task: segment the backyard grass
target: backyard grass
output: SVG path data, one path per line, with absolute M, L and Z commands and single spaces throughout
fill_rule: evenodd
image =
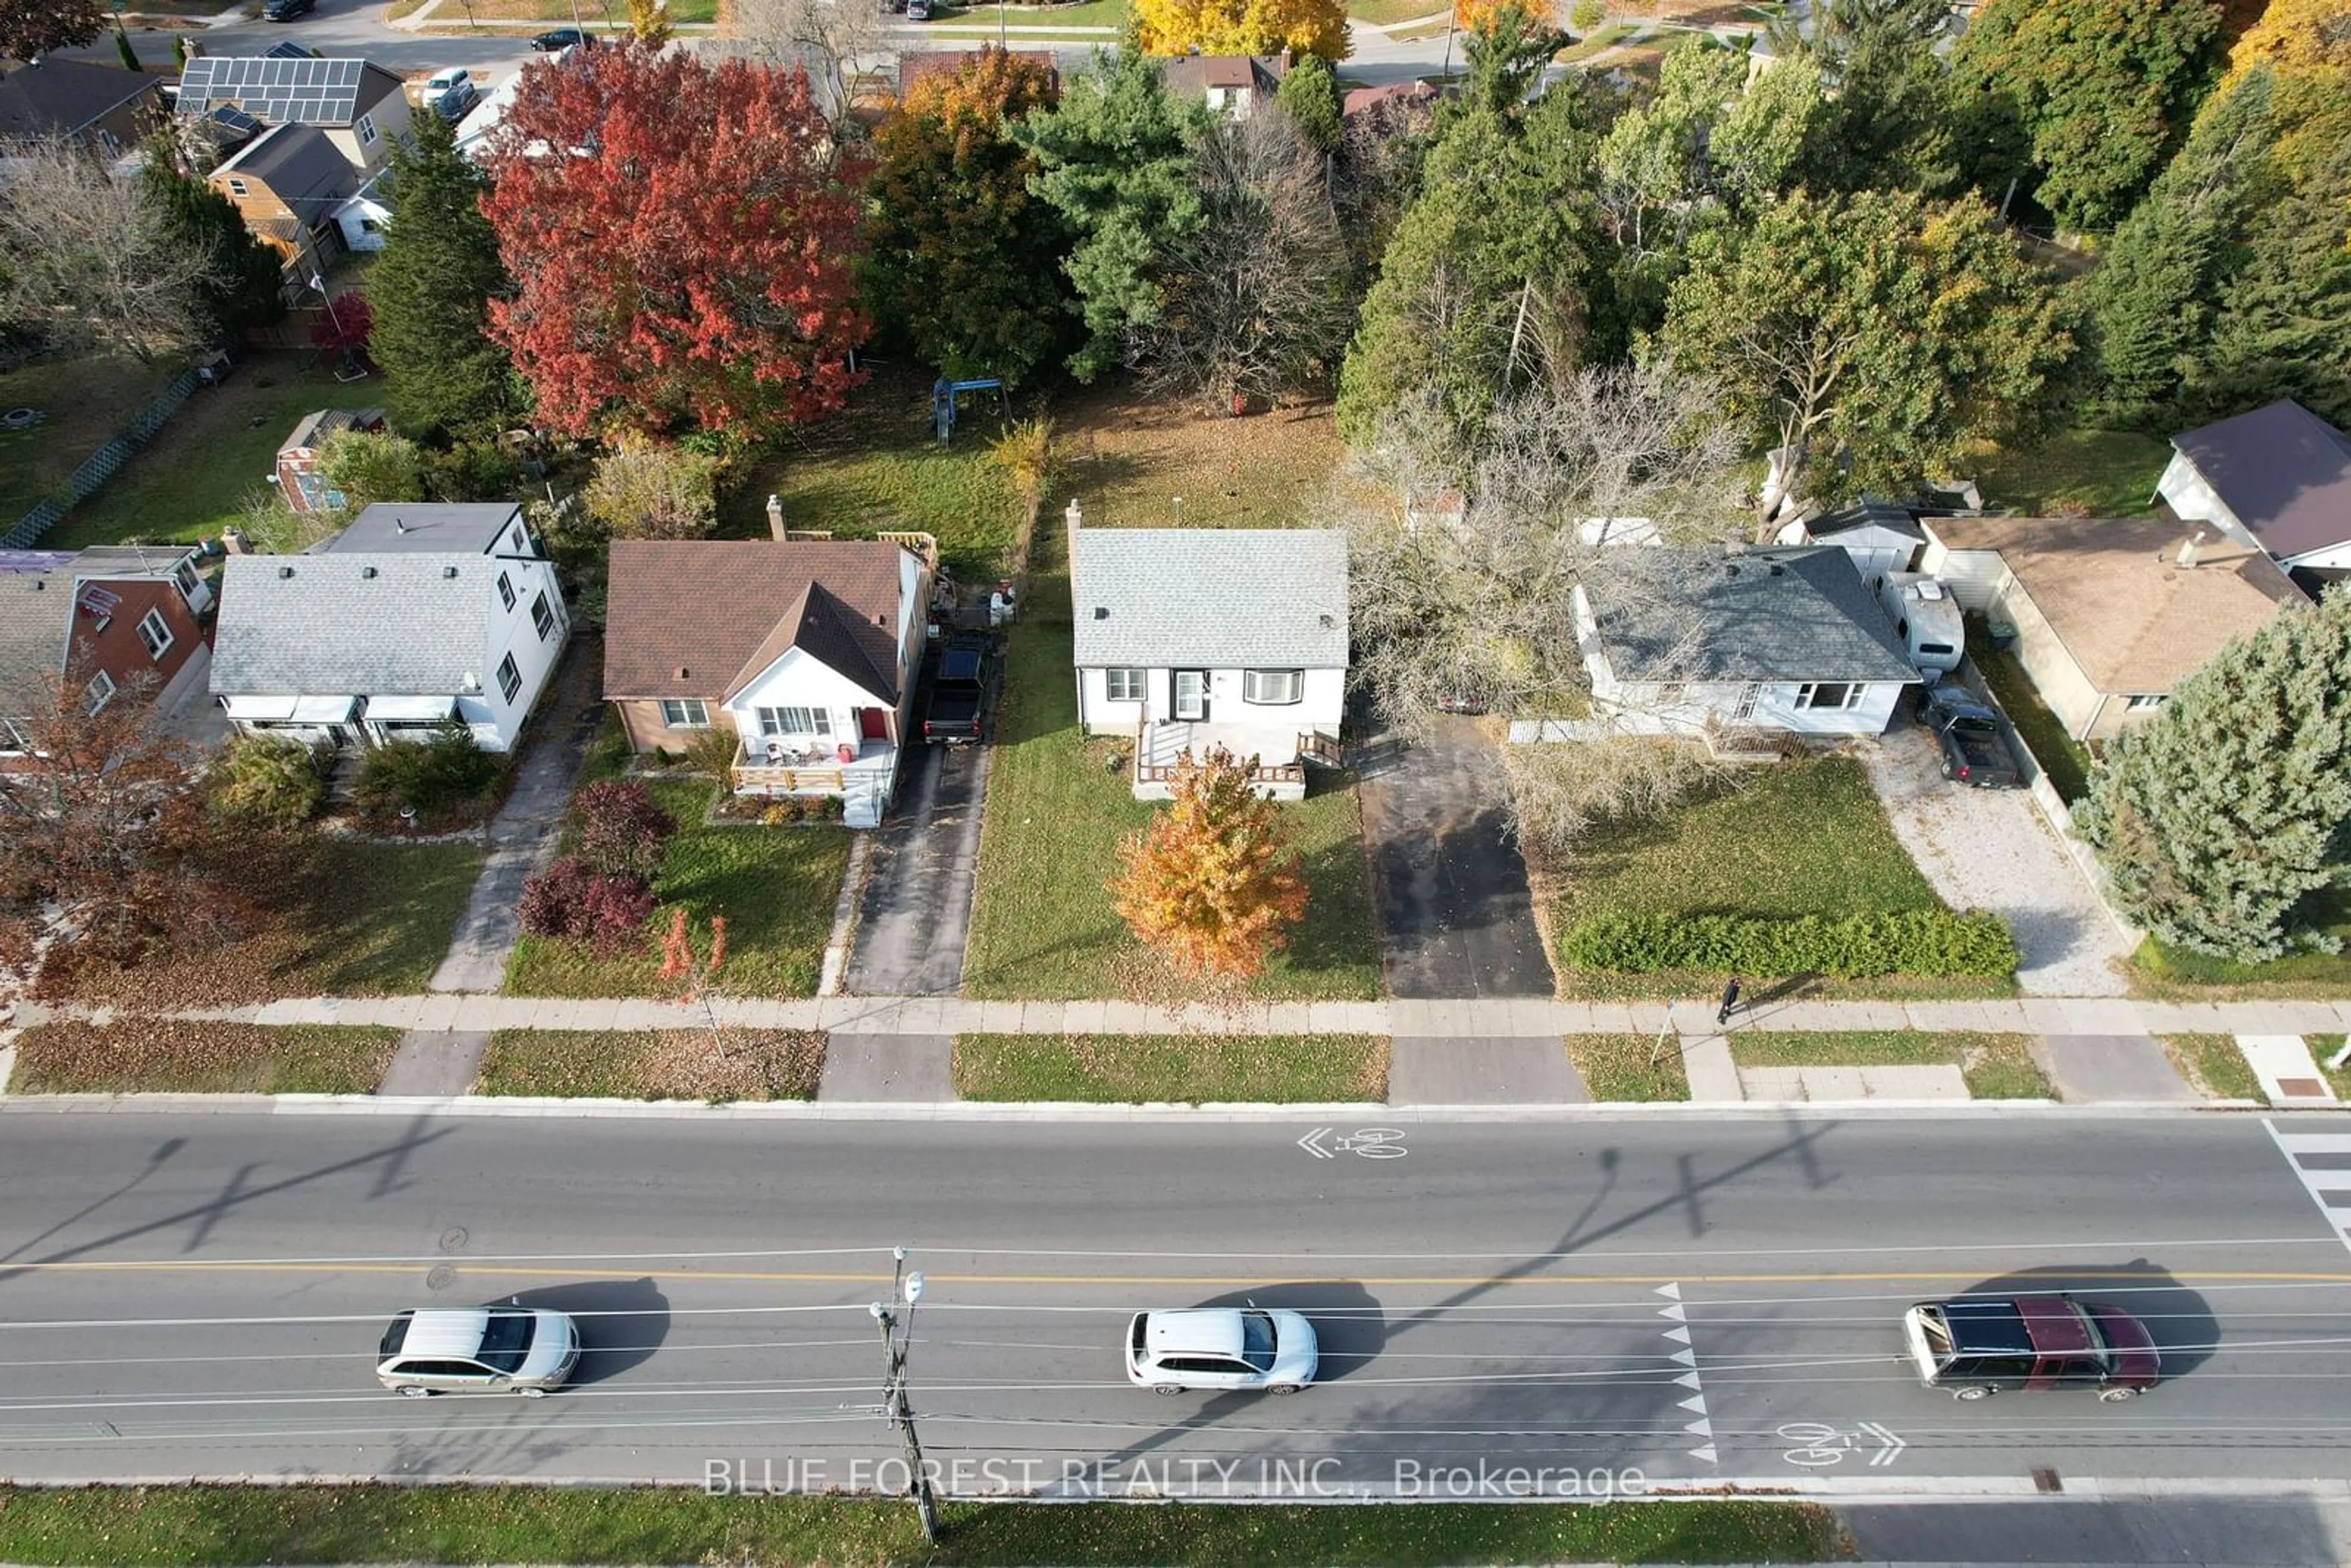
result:
M 1384 1038 L 1357 1035 L 1264 1036 L 1095 1034 L 1065 1036 L 967 1034 L 956 1038 L 953 1061 L 956 1090 L 963 1100 L 1116 1103 L 1313 1103 L 1384 1100 L 1387 1084 L 1388 1042 Z
M 397 1047 L 401 1031 L 389 1028 L 355 1026 L 267 1026 L 160 1018 L 121 1019 L 103 1026 L 79 1021 L 47 1022 L 28 1030 L 17 1042 L 17 1061 L 9 1083 L 10 1092 L 214 1092 L 363 1094 L 374 1092 Z
M 1004 698 L 987 791 L 974 906 L 965 964 L 965 991 L 973 997 L 1077 999 L 1125 996 L 1154 977 L 1154 966 L 1117 914 L 1106 883 L 1116 873 L 1118 842 L 1150 820 L 1154 807 L 1135 800 L 1110 742 L 1082 743 L 1076 724 L 1068 589 L 1059 528 L 1040 528 L 1028 604 L 1008 639 Z M 1246 994 L 1259 999 L 1371 999 L 1379 994 L 1379 967 L 1358 801 L 1353 788 L 1341 786 L 1282 808 L 1284 821 L 1302 859 L 1310 893 L 1306 916 Z
M 491 1034 L 474 1092 L 488 1095 L 725 1101 L 813 1100 L 822 1071 L 826 1038 L 820 1032 L 728 1028 L 717 1030 L 500 1030 Z
M 2000 705 L 2062 799 L 2071 805 L 2086 798 L 2094 759 L 2086 747 L 2074 739 L 2042 698 L 2012 653 L 1991 649 L 1979 620 L 1969 618 L 1970 655 Z
M 139 1011 L 163 1004 L 177 1009 L 229 1006 L 290 996 L 414 994 L 423 991 L 444 956 L 486 853 L 476 841 L 409 845 L 319 837 L 289 880 L 287 894 L 261 928 L 225 949 L 161 954 L 130 969 L 95 962 L 68 966 L 65 993 L 77 1001 Z
M 2147 516 L 2152 512 L 2155 486 L 2172 453 L 2167 444 L 2149 436 L 2130 433 L 2077 430 L 2062 433 L 2032 446 L 1990 450 L 1972 465 L 1984 504 L 2030 516 L 2073 510 L 2088 517 Z
M 324 369 L 303 369 L 305 355 L 288 351 L 254 355 L 218 388 L 200 389 L 120 471 L 67 516 L 40 541 L 44 549 L 68 549 L 127 541 L 186 542 L 217 536 L 238 521 L 249 497 L 275 490 L 267 482 L 278 447 L 301 416 L 319 408 L 381 405 L 385 391 L 380 376 L 341 384 Z M 133 399 L 123 407 L 125 416 L 139 404 Z
M 1079 499 L 1086 527 L 1286 527 L 1315 525 L 1315 501 L 1336 469 L 1343 453 L 1327 402 L 1230 418 L 1187 399 L 1146 399 L 1125 388 L 1107 388 L 1080 394 L 1056 407 L 1056 497 Z
M 1743 1500 L 1316 1507 L 951 1504 L 942 1507 L 940 1544 L 927 1548 L 904 1500 L 801 1496 L 710 1496 L 698 1490 L 295 1485 L 91 1488 L 0 1491 L 0 1559 L 29 1564 L 153 1568 L 207 1568 L 258 1563 L 634 1563 L 650 1562 L 994 1567 L 1039 1562 L 1096 1568 L 1144 1563 L 1221 1568 L 1290 1560 L 1354 1568 L 1429 1568 L 1453 1563 L 1818 1562 L 1838 1553 L 1834 1518 L 1813 1504 Z
M 5 532 L 114 434 L 156 392 L 180 373 L 181 365 L 162 362 L 143 366 L 127 358 L 86 355 L 38 360 L 0 375 L 0 412 L 29 407 L 42 413 L 42 422 L 22 430 L 0 430 L 0 532 Z
M 641 951 L 600 959 L 582 944 L 523 935 L 509 960 L 504 989 L 508 995 L 554 997 L 641 997 L 674 995 L 684 982 L 662 978 L 656 930 L 665 930 L 672 904 L 685 907 L 698 967 L 711 952 L 710 916 L 726 916 L 726 955 L 714 983 L 730 995 L 812 996 L 847 859 L 849 831 L 836 826 L 711 826 L 704 821 L 718 788 L 714 782 L 673 780 L 650 783 L 653 798 L 679 822 L 653 887 L 661 904 Z
M 2157 1037 L 2168 1056 L 2189 1082 L 2210 1099 L 2267 1102 L 2259 1081 L 2232 1036 L 2222 1034 L 2179 1034 Z
M 1606 1102 L 1680 1102 L 1690 1098 L 1677 1037 L 1668 1037 L 1662 1051 L 1655 1035 L 1614 1034 L 1566 1036 L 1564 1048 L 1593 1100 Z
M 901 372 L 880 376 L 855 394 L 844 413 L 807 431 L 804 444 L 788 440 L 721 501 L 718 533 L 725 538 L 766 538 L 769 530 L 765 501 L 770 493 L 779 495 L 789 528 L 831 532 L 837 538 L 871 538 L 882 531 L 923 531 L 937 537 L 947 570 L 965 580 L 986 580 L 1006 570 L 1021 512 L 1010 481 L 987 457 L 988 444 L 1005 428 L 996 410 L 967 396 L 950 447 L 937 446 L 931 429 L 929 383 Z
M 2055 1092 L 2030 1055 L 2028 1036 L 1966 1031 L 1932 1032 L 1900 1030 L 1820 1032 L 1759 1030 L 1735 1032 L 1728 1037 L 1734 1061 L 1744 1066 L 1819 1066 L 1951 1065 L 1960 1068 L 1971 1096 L 1977 1099 L 2055 1099 Z

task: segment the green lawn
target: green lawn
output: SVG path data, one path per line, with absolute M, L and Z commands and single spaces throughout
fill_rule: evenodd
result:
M 1058 528 L 1040 529 L 1029 600 L 1008 641 L 1005 695 L 987 791 L 975 901 L 965 966 L 965 992 L 975 997 L 1079 999 L 1129 995 L 1144 953 L 1117 913 L 1106 883 L 1116 873 L 1118 842 L 1150 820 L 1154 807 L 1133 799 L 1125 772 L 1111 767 L 1108 743 L 1083 744 L 1077 730 L 1068 589 Z M 1260 999 L 1371 999 L 1379 995 L 1379 965 L 1357 797 L 1351 787 L 1332 789 L 1283 809 L 1285 821 L 1302 857 L 1310 891 L 1306 916 L 1248 993 Z
M 669 905 L 685 906 L 698 962 L 709 957 L 711 915 L 726 917 L 726 953 L 716 983 L 723 991 L 747 996 L 812 996 L 848 855 L 848 830 L 834 826 L 705 825 L 704 819 L 718 786 L 695 779 L 653 782 L 650 793 L 680 823 L 653 886 L 661 904 L 643 951 L 599 959 L 581 944 L 523 936 L 509 960 L 504 989 L 509 995 L 568 997 L 664 997 L 683 990 L 683 981 L 662 979 L 656 928 L 665 932 Z
M 1439 0 L 1349 0 L 1346 9 L 1351 18 L 1382 26 L 1385 26 L 1444 13 L 1448 7 Z
M 174 362 L 143 366 L 133 360 L 88 355 L 37 361 L 0 375 L 0 413 L 27 406 L 42 413 L 43 422 L 22 431 L 0 431 L 0 532 L 5 532 L 111 436 L 183 368 Z
M 2158 1037 L 2161 1045 L 2186 1079 L 2211 1099 L 2247 1100 L 2259 1103 L 2267 1101 L 2258 1079 L 2231 1035 L 2220 1034 L 2187 1034 Z
M 2029 1054 L 2029 1036 L 1962 1031 L 1931 1033 L 1904 1030 L 1821 1032 L 1759 1030 L 1734 1032 L 1728 1038 L 1735 1061 L 1746 1066 L 1813 1066 L 1951 1065 L 1960 1067 L 1971 1096 L 1978 1099 L 2055 1099 L 2055 1092 Z
M 1970 654 L 2000 705 L 2062 799 L 2073 805 L 2086 798 L 2094 760 L 2087 747 L 2074 739 L 2044 702 L 2012 653 L 1992 650 L 1984 637 L 1981 620 L 1969 617 Z
M 1131 10 L 1129 0 L 1085 0 L 1074 5 L 967 5 L 957 8 L 956 19 L 997 24 L 1000 9 L 1006 25 L 1014 27 L 1123 27 Z
M 2152 513 L 2155 486 L 2171 455 L 2168 443 L 2138 434 L 2078 430 L 2061 433 L 2035 445 L 1991 451 L 1975 465 L 1974 473 L 1985 505 L 2032 516 L 2074 510 L 2090 517 L 2139 516 Z
M 957 1093 L 966 1100 L 1122 1103 L 1300 1103 L 1384 1100 L 1389 1042 L 1379 1037 L 1342 1035 L 1244 1037 L 1198 1034 L 1050 1036 L 974 1034 L 956 1038 L 953 1071 Z
M 505 1030 L 491 1035 L 474 1092 L 489 1095 L 727 1101 L 813 1100 L 824 1061 L 825 1036 L 810 1031 L 729 1030 L 605 1031 Z
M 1680 1053 L 1681 1040 L 1668 1034 L 1661 1050 L 1656 1035 L 1618 1034 L 1566 1036 L 1565 1048 L 1593 1100 L 1605 1102 L 1680 1102 L 1690 1098 Z
M 47 1022 L 26 1031 L 17 1043 L 17 1061 L 9 1084 L 11 1092 L 225 1092 L 360 1094 L 373 1092 L 397 1048 L 401 1031 L 389 1028 L 356 1026 L 266 1026 L 161 1018 L 132 1018 L 102 1026 L 80 1021 Z
M 1078 498 L 1088 527 L 1280 528 L 1318 525 L 1322 493 L 1344 456 L 1329 402 L 1311 402 L 1234 417 L 1191 399 L 1145 396 L 1121 383 L 1109 383 L 1066 397 L 1056 405 L 1056 499 Z
M 275 491 L 267 481 L 279 445 L 303 415 L 319 408 L 381 405 L 385 392 L 380 376 L 341 384 L 324 370 L 301 368 L 303 355 L 288 351 L 253 355 L 222 387 L 196 392 L 147 446 L 43 538 L 42 548 L 66 549 L 127 541 L 190 541 L 215 536 L 236 522 L 250 497 Z
M 2307 1040 L 2315 1063 L 2338 1098 L 2351 1103 L 2351 1063 L 2339 1070 L 2329 1065 L 2329 1059 L 2346 1044 L 2344 1036 L 2312 1036 Z
M 926 1548 L 906 1502 L 832 1497 L 710 1496 L 699 1490 L 364 1486 L 89 1488 L 0 1491 L 0 1559 L 29 1564 L 146 1568 L 211 1568 L 256 1563 L 619 1564 L 653 1562 L 998 1568 L 1044 1562 L 1085 1568 L 1148 1564 L 1239 1568 L 1284 1560 L 1352 1568 L 1428 1568 L 1460 1563 L 1814 1563 L 1838 1554 L 1838 1528 L 1828 1511 L 1803 1503 L 1721 1500 L 1604 1504 L 1442 1504 L 1353 1507 L 954 1504 L 943 1507 L 940 1544 Z

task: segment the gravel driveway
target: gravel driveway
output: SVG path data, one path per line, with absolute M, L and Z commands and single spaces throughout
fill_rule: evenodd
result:
M 1941 778 L 1939 749 L 1924 729 L 1901 720 L 1877 745 L 1862 747 L 1863 761 L 1896 833 L 1938 894 L 1955 908 L 1982 907 L 2006 918 L 2020 949 L 2019 986 L 2027 994 L 2089 997 L 2125 995 L 2126 984 L 2115 961 L 2127 957 L 2123 938 L 2027 791 L 1965 789 Z

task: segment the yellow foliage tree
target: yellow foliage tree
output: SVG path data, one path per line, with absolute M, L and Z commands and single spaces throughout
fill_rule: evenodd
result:
M 1501 12 L 1514 7 L 1522 11 L 1526 8 L 1520 0 L 1455 0 L 1454 16 L 1457 27 L 1462 32 L 1473 33 L 1487 30 Z
M 1288 846 L 1277 807 L 1250 790 L 1249 764 L 1219 747 L 1196 758 L 1187 751 L 1174 773 L 1171 807 L 1122 846 L 1123 873 L 1109 883 L 1118 910 L 1140 941 L 1162 953 L 1181 974 L 1245 978 L 1259 973 L 1304 912 L 1308 895 L 1295 852 Z
M 2273 115 L 2277 132 L 2274 153 L 2278 166 L 2293 178 L 2351 137 L 2351 0 L 2271 0 L 2258 20 L 2244 31 L 2230 51 L 2230 77 L 2208 101 L 2219 102 L 2238 76 L 2264 63 L 2276 74 Z
M 1133 17 L 1144 51 L 1153 55 L 1179 56 L 1196 51 L 1204 55 L 1273 55 L 1287 47 L 1298 53 L 1312 53 L 1336 63 L 1348 53 L 1344 0 L 1136 0 Z
M 632 33 L 638 40 L 657 49 L 670 40 L 673 31 L 665 0 L 627 0 Z

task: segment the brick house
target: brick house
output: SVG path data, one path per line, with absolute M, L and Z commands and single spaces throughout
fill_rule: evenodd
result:
M 78 552 L 0 551 L 0 772 L 19 766 L 27 749 L 32 717 L 48 708 L 59 681 L 75 685 L 92 712 L 118 700 L 150 700 L 161 715 L 204 703 L 209 654 L 204 615 L 214 601 L 190 550 L 109 546 Z

